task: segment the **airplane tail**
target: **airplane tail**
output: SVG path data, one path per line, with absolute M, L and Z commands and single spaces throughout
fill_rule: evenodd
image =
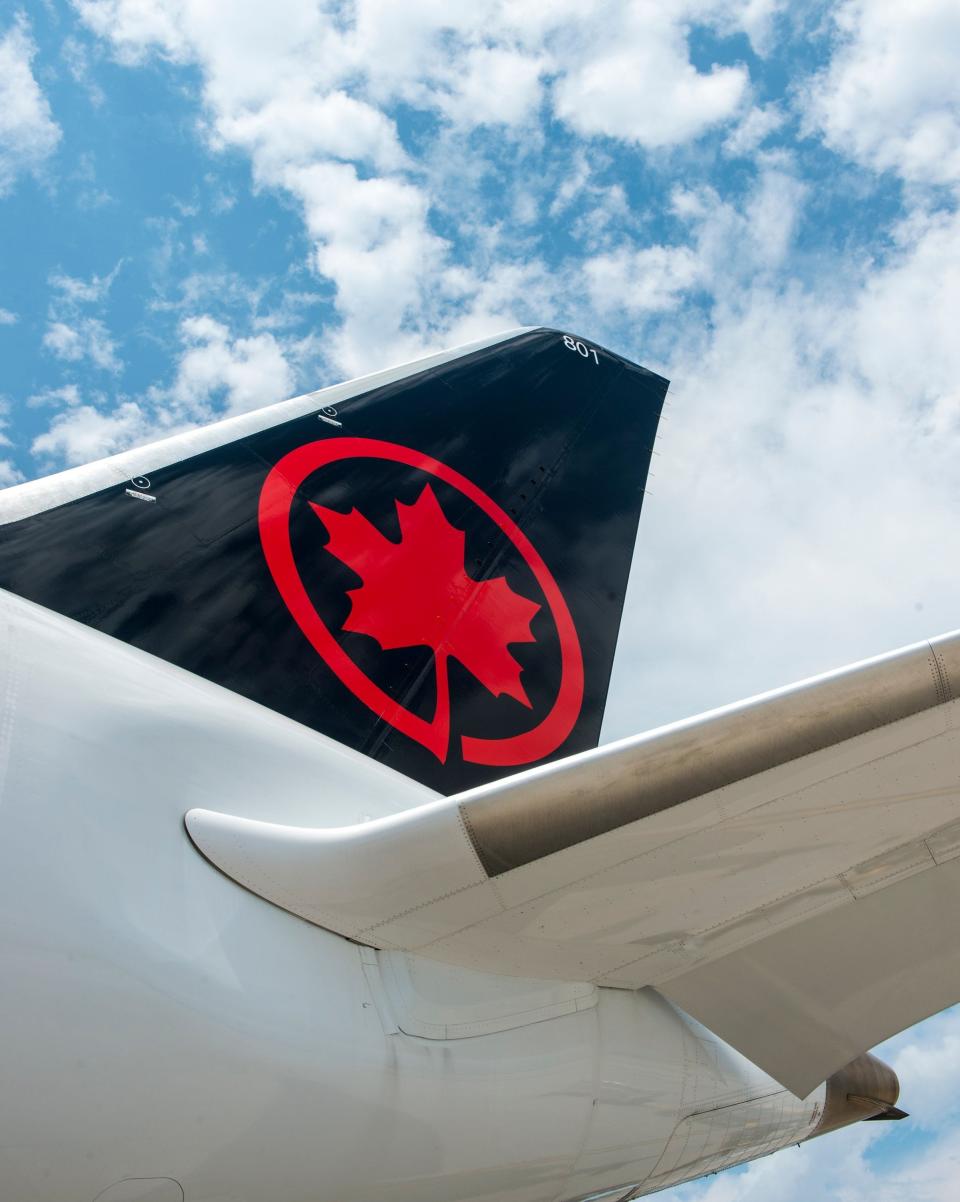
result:
M 253 699 L 448 795 L 597 744 L 649 461 L 668 381 L 593 344 L 557 331 L 538 329 L 505 336 L 274 406 L 7 491 L 0 498 L 0 586 Z

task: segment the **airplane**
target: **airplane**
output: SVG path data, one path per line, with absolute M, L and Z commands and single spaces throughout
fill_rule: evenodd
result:
M 0 1199 L 29 1202 L 624 1202 L 862 1121 L 901 1119 L 896 1074 L 867 1049 L 960 998 L 959 633 L 951 634 L 601 747 L 597 746 L 650 459 L 668 381 L 591 342 L 563 331 L 526 327 L 4 490 L 0 500 L 0 915 L 2 1066 Z

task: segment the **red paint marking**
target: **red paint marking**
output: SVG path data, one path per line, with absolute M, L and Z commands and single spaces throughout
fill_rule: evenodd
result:
M 413 449 L 380 440 L 347 437 L 325 439 L 296 448 L 281 459 L 265 479 L 259 500 L 259 525 L 265 560 L 286 606 L 307 639 L 345 686 L 385 722 L 426 747 L 443 762 L 447 752 L 448 723 L 441 706 L 431 722 L 419 717 L 385 693 L 348 656 L 319 615 L 304 588 L 290 542 L 289 515 L 298 487 L 314 472 L 333 463 L 351 458 L 388 460 L 416 469 L 445 482 L 468 498 L 498 526 L 523 557 L 542 590 L 556 626 L 561 650 L 561 682 L 550 712 L 533 729 L 508 738 L 490 739 L 462 736 L 461 749 L 464 761 L 491 766 L 510 766 L 532 763 L 552 753 L 572 731 L 582 707 L 584 680 L 581 648 L 570 612 L 558 586 L 542 558 L 518 526 L 489 496 L 456 470 Z

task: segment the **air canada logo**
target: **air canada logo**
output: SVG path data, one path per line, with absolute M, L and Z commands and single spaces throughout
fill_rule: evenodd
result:
M 476 764 L 502 766 L 529 764 L 549 755 L 568 737 L 580 714 L 584 684 L 582 652 L 570 612 L 554 578 L 533 545 L 507 513 L 481 489 L 454 469 L 411 448 L 373 439 L 344 437 L 311 442 L 286 454 L 266 477 L 259 500 L 259 528 L 265 560 L 287 609 L 308 641 L 349 691 L 387 723 L 430 750 L 443 763 L 450 753 L 451 699 L 449 664 L 454 659 L 494 697 L 509 697 L 531 711 L 531 726 L 518 734 L 492 739 L 464 733 L 460 739 L 462 759 Z M 363 512 L 362 496 L 347 513 L 309 501 L 317 522 L 317 544 L 358 577 L 362 584 L 346 591 L 351 606 L 341 631 L 370 636 L 384 652 L 402 648 L 426 647 L 432 652 L 436 691 L 435 712 L 428 719 L 395 700 L 355 663 L 307 593 L 291 539 L 290 509 L 300 488 L 313 474 L 350 460 L 384 460 L 423 473 L 423 484 L 413 501 L 394 501 L 400 540 L 389 538 Z M 560 656 L 559 687 L 547 713 L 535 715 L 512 646 L 536 642 L 530 623 L 543 606 L 512 588 L 503 576 L 474 580 L 465 566 L 465 533 L 449 520 L 436 493 L 441 485 L 454 490 L 484 514 L 516 550 L 536 580 L 555 628 Z

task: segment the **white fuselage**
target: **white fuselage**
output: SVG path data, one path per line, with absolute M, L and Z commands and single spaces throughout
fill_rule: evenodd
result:
M 202 859 L 183 831 L 183 813 L 197 806 L 283 822 L 338 826 L 397 811 L 430 798 L 425 789 L 305 728 L 126 645 L 7 594 L 0 594 L 0 921 L 2 1058 L 0 1198 L 13 1202 L 177 1202 L 529 1202 L 624 1197 L 633 1184 L 649 1191 L 801 1140 L 818 1125 L 824 1090 L 799 1101 L 652 991 L 635 992 L 491 978 L 357 946 L 249 894 Z

